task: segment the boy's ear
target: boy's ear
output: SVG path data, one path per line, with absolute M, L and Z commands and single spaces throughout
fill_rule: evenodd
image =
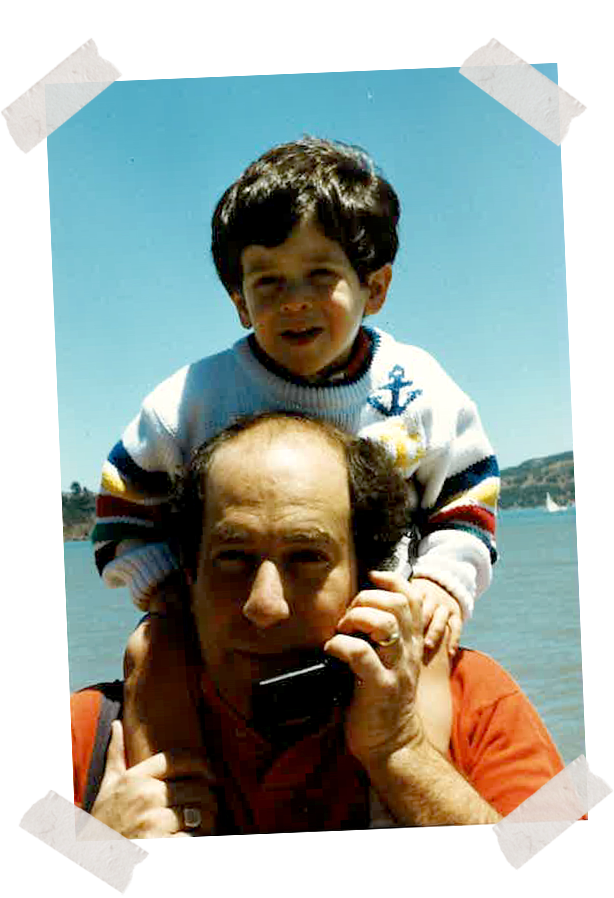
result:
M 387 264 L 382 267 L 368 276 L 367 284 L 370 293 L 365 306 L 364 317 L 377 313 L 381 309 L 384 304 L 392 277 L 392 264 Z
M 244 328 L 249 329 L 253 326 L 252 325 L 246 303 L 243 297 L 240 293 L 231 293 L 231 299 L 237 311 L 241 323 Z

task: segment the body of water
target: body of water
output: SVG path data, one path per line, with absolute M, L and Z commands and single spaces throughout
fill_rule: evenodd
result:
M 567 764 L 585 751 L 575 517 L 573 509 L 552 515 L 538 509 L 501 512 L 498 534 L 500 558 L 496 566 L 492 587 L 477 602 L 474 617 L 465 627 L 461 644 L 488 653 L 503 665 L 519 683 L 540 712 Z M 111 590 L 104 587 L 95 569 L 91 547 L 87 542 L 65 543 L 65 563 L 70 679 L 71 691 L 93 683 L 122 678 L 123 645 L 142 614 L 131 605 L 127 590 Z

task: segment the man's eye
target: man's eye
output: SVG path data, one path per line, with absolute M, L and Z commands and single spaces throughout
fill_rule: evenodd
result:
M 328 565 L 329 559 L 325 553 L 317 550 L 304 550 L 298 550 L 291 553 L 290 562 L 295 565 L 312 566 L 320 566 L 322 567 Z
M 252 558 L 248 553 L 241 550 L 224 550 L 216 554 L 213 560 L 216 567 L 223 571 L 229 572 L 240 571 L 250 567 L 253 562 Z
M 337 279 L 336 273 L 330 269 L 324 268 L 319 268 L 311 271 L 309 276 L 311 280 L 319 284 L 328 284 Z

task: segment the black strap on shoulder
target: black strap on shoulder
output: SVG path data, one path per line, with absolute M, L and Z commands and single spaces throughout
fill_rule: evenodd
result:
M 111 683 L 98 684 L 92 688 L 102 692 L 102 698 L 94 745 L 87 776 L 84 798 L 82 806 L 83 810 L 90 812 L 96 800 L 105 769 L 106 757 L 111 735 L 111 725 L 114 720 L 121 718 L 123 707 L 123 682 L 118 680 Z

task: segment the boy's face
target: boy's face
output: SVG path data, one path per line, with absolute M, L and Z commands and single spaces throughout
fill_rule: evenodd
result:
M 313 221 L 303 220 L 292 231 L 284 243 L 272 248 L 256 245 L 246 246 L 241 256 L 243 275 L 242 294 L 232 294 L 243 327 L 253 327 L 256 340 L 263 351 L 281 367 L 298 377 L 311 377 L 341 366 L 348 360 L 363 318 L 378 311 L 383 304 L 391 277 L 391 266 L 387 265 L 370 275 L 366 285 L 362 285 L 340 244 L 326 237 Z

